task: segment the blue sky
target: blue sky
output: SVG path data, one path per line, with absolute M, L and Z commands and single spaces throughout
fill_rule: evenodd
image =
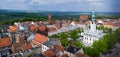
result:
M 101 12 L 120 12 L 120 0 L 0 0 L 0 9 L 6 9 L 21 10 L 33 10 L 48 11 L 71 11 L 75 12 L 73 11 L 77 12 L 75 11 L 80 12 L 90 12 L 94 9 L 96 10 L 94 11 Z

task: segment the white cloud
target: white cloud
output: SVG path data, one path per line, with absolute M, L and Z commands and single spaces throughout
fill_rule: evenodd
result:
M 57 4 L 64 3 L 75 2 L 79 2 L 83 0 L 75 0 L 77 1 L 73 0 L 31 0 L 30 4 L 36 4 L 41 5 L 45 5 L 49 4 L 47 5 L 52 4 Z
M 107 0 L 86 0 L 84 1 L 92 2 L 99 1 L 97 2 L 102 1 L 109 1 Z

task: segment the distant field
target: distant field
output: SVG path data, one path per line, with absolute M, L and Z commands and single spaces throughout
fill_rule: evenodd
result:
M 39 18 L 43 17 L 47 18 L 48 13 L 49 14 L 52 14 L 53 15 L 53 19 L 66 19 L 79 18 L 79 16 L 84 14 L 91 15 L 91 12 L 66 12 L 52 11 L 42 11 L 44 12 L 40 11 L 19 11 L 15 10 L 17 11 L 13 10 L 0 10 L 0 21 L 1 19 L 4 20 L 8 19 L 6 20 L 11 19 L 19 19 L 24 17 L 29 18 Z M 104 12 L 96 12 L 97 17 L 95 18 L 102 17 L 120 17 L 120 13 Z
M 47 16 L 48 14 L 52 14 L 52 16 L 53 20 L 60 19 L 64 19 L 75 20 L 79 20 L 80 15 L 82 15 L 86 14 L 90 17 L 88 18 L 91 19 L 91 12 L 65 12 L 51 11 L 45 11 L 41 12 L 37 11 L 39 12 L 25 11 L 14 11 L 4 10 L 0 10 L 0 24 L 7 24 L 5 23 L 10 24 L 14 22 L 23 21 L 34 21 L 45 20 L 46 21 L 47 20 Z M 96 14 L 95 14 L 97 19 L 105 19 L 103 18 L 112 19 L 116 19 L 120 18 L 120 13 L 116 13 L 104 12 L 96 12 Z

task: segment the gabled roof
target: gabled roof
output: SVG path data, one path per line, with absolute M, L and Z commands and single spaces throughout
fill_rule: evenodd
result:
M 55 27 L 50 27 L 52 28 L 48 28 L 48 32 L 50 32 L 57 31 Z
M 43 43 L 47 41 L 48 39 L 49 38 L 45 36 L 40 34 L 36 33 L 33 40 L 37 41 L 38 42 Z
M 74 54 L 78 57 L 91 57 L 85 54 L 83 54 L 79 52 L 79 53 Z
M 56 44 L 55 43 L 54 48 L 56 52 L 63 51 L 64 51 L 64 47 Z
M 40 26 L 39 25 L 39 30 L 40 30 L 44 31 L 48 28 L 44 25 Z
M 29 30 L 32 31 L 37 31 L 37 26 L 32 24 L 29 26 Z
M 76 53 L 76 56 L 79 57 L 84 57 L 84 54 L 83 54 L 79 52 L 80 53 Z
M 88 15 L 81 15 L 80 18 L 80 20 L 88 20 L 89 16 L 88 18 Z
M 48 50 L 44 52 L 45 56 L 46 57 L 54 57 L 55 55 L 54 51 L 51 49 Z
M 15 32 L 17 30 L 17 26 L 15 25 L 9 27 L 10 32 Z
M 0 47 L 4 47 L 12 45 L 11 44 L 10 39 L 8 38 L 0 38 Z
M 37 45 L 37 46 L 41 46 L 41 43 L 38 42 L 34 40 L 32 40 L 31 43 Z
M 27 50 L 33 48 L 31 44 L 27 45 L 23 45 L 22 48 L 25 52 Z

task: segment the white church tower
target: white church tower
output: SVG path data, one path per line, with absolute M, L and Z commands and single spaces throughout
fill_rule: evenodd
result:
M 93 42 L 98 40 L 103 37 L 103 31 L 101 30 L 97 30 L 96 28 L 95 15 L 95 11 L 93 11 L 92 14 L 92 20 L 90 26 L 90 28 L 86 29 L 83 30 L 85 31 L 80 34 L 83 36 L 83 40 L 82 43 L 86 46 L 92 46 Z
M 95 12 L 93 10 L 92 15 L 92 21 L 90 25 L 90 30 L 94 32 L 96 31 L 96 27 L 95 18 Z

